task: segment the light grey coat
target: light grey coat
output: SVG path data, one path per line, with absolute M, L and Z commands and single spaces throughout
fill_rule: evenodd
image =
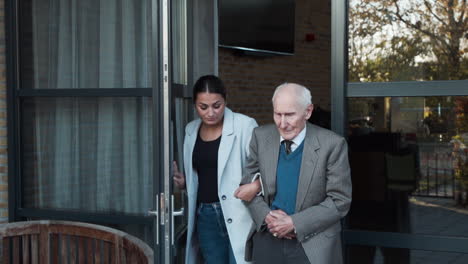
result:
M 295 214 L 291 215 L 297 234 L 297 238 L 301 243 L 308 258 L 311 263 L 328 264 L 343 263 L 340 235 L 341 227 L 340 219 L 346 215 L 349 209 L 351 201 L 351 181 L 347 145 L 345 139 L 329 130 L 307 123 L 307 127 L 297 192 Z M 276 193 L 276 173 L 280 144 L 280 135 L 275 125 L 268 125 L 255 128 L 250 145 L 250 154 L 247 165 L 244 171 L 243 183 L 249 182 L 255 173 L 260 172 L 263 183 L 264 196 L 258 196 L 248 204 L 249 209 L 256 226 L 249 234 L 249 239 L 246 245 L 246 259 L 250 260 L 252 251 L 252 236 L 261 229 Z
M 244 252 L 246 240 L 253 223 L 248 210 L 241 200 L 234 197 L 234 192 L 239 186 L 242 176 L 242 170 L 245 165 L 249 149 L 249 144 L 253 129 L 258 126 L 255 120 L 242 114 L 232 112 L 229 108 L 225 108 L 223 127 L 221 140 L 218 152 L 218 195 L 221 205 L 230 241 L 237 264 L 247 263 L 244 260 Z M 186 132 L 184 143 L 184 162 L 186 181 L 188 200 L 188 220 L 187 235 L 186 264 L 197 263 L 198 243 L 195 233 L 196 213 L 198 185 L 198 176 L 192 165 L 192 155 L 201 122 L 199 118 L 187 124 L 185 132 Z M 230 224 L 226 221 L 231 218 Z M 224 195 L 227 199 L 221 199 Z

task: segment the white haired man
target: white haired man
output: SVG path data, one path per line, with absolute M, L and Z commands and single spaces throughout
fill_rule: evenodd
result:
M 277 87 L 272 98 L 275 124 L 258 127 L 254 130 L 250 144 L 250 153 L 241 185 L 234 195 L 246 202 L 255 224 L 248 238 L 246 248 L 246 260 L 253 260 L 256 264 L 271 263 L 343 263 L 340 234 L 341 228 L 340 219 L 347 214 L 351 201 L 351 182 L 347 146 L 345 139 L 331 131 L 311 124 L 307 122 L 313 111 L 312 98 L 308 89 L 300 85 L 292 83 L 286 83 Z M 258 181 L 253 184 L 249 184 L 257 173 L 260 173 L 263 195 L 256 196 Z

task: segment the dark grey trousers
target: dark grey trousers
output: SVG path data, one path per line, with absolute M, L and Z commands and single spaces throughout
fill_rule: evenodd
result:
M 267 231 L 258 232 L 254 235 L 253 240 L 253 263 L 258 264 L 310 264 L 310 263 L 306 255 L 300 242 L 296 239 L 288 240 L 290 239 L 281 239 L 274 237 L 271 233 Z

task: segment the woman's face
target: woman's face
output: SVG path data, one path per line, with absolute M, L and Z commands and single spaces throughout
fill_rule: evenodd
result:
M 195 107 L 198 114 L 204 124 L 212 126 L 215 125 L 219 125 L 223 120 L 224 113 L 225 107 L 225 101 L 221 94 L 215 93 L 202 92 L 197 94 L 195 102 Z

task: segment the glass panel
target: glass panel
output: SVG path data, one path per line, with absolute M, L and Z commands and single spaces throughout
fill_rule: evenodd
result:
M 461 80 L 468 79 L 468 42 L 467 38 L 468 30 L 468 15 L 466 1 L 419 0 L 421 1 L 401 0 L 388 1 L 384 0 L 370 0 L 366 1 L 350 0 L 349 5 L 348 51 L 349 63 L 348 75 L 350 82 L 371 82 L 441 80 Z
M 174 113 L 173 111 L 172 129 L 172 141 L 173 159 L 177 162 L 179 170 L 183 172 L 184 171 L 183 156 L 183 145 L 185 133 L 185 127 L 191 119 L 190 113 L 193 111 L 192 99 L 188 98 L 174 98 L 173 105 Z M 187 227 L 187 205 L 185 189 L 179 189 L 174 183 L 173 186 L 172 193 L 174 197 L 174 210 L 179 211 L 184 210 L 184 214 L 181 216 L 174 216 L 174 242 L 175 246 L 174 251 L 175 257 L 173 261 L 175 263 L 183 263 L 185 258 L 185 253 L 186 243 L 184 235 Z
M 172 43 L 173 65 L 173 82 L 178 84 L 187 85 L 188 81 L 187 80 L 187 4 L 186 0 L 176 0 L 172 2 Z
M 21 88 L 51 89 L 58 88 L 62 89 L 71 88 L 147 88 L 151 87 L 151 78 L 150 47 L 152 47 L 150 31 L 151 21 L 151 0 L 138 1 L 92 0 L 28 0 L 21 2 L 20 26 Z
M 452 263 L 457 264 L 468 263 L 468 254 L 447 252 L 439 252 L 431 251 L 415 250 L 392 248 L 373 247 L 363 246 L 351 246 L 347 248 L 348 254 L 348 264 L 380 264 L 387 263 L 410 264 L 429 264 Z
M 468 237 L 468 211 L 466 207 L 468 203 L 468 112 L 468 96 L 448 96 L 438 97 L 348 98 L 350 160 L 353 184 L 353 200 L 349 217 L 350 228 L 367 230 Z
M 113 212 L 145 215 L 149 208 L 152 208 L 153 172 L 152 116 L 151 98 L 112 98 L 108 97 L 96 98 L 68 98 L 27 98 L 22 102 L 23 112 L 22 126 L 23 188 L 23 206 L 29 208 L 67 209 L 91 212 Z

